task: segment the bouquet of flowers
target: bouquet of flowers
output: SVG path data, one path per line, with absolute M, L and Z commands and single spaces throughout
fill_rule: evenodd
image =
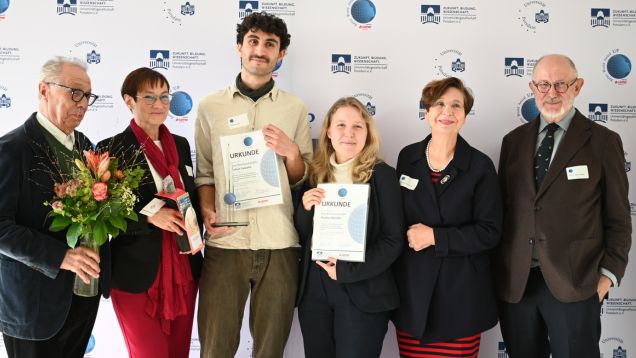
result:
M 54 187 L 55 195 L 53 199 L 43 204 L 52 208 L 51 214 L 54 218 L 49 228 L 52 232 L 57 232 L 67 229 L 66 236 L 67 242 L 70 247 L 75 247 L 81 237 L 80 245 L 90 247 L 95 250 L 108 240 L 108 236 L 117 237 L 119 233 L 127 230 L 127 220 L 137 221 L 138 217 L 134 210 L 134 206 L 138 199 L 133 190 L 137 188 L 144 174 L 144 170 L 139 166 L 124 168 L 119 168 L 119 160 L 114 157 L 110 157 L 108 151 L 101 153 L 91 150 L 83 152 L 85 160 L 75 159 L 73 174 L 61 183 L 55 183 Z M 77 291 L 77 286 L 84 283 L 76 276 L 75 294 L 85 295 Z M 93 296 L 97 293 L 97 284 L 95 283 Z

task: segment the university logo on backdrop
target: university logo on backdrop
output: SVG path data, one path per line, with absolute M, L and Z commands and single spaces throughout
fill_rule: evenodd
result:
M 520 100 L 517 105 L 517 116 L 519 120 L 523 123 L 527 123 L 533 121 L 539 116 L 540 112 L 536 104 L 535 98 L 531 92 L 523 96 Z
M 588 110 L 588 118 L 594 121 L 604 123 L 610 122 L 615 123 L 627 123 L 636 120 L 636 101 L 634 104 L 598 103 L 589 103 Z
M 474 22 L 477 20 L 477 6 L 465 6 L 467 5 L 459 6 L 451 5 L 429 4 L 420 4 L 420 21 L 422 25 L 430 24 L 434 25 L 445 24 L 464 24 Z
M 505 57 L 504 64 L 505 68 L 504 73 L 506 77 L 514 76 L 523 77 L 525 73 L 525 68 L 524 64 L 525 62 L 524 58 L 510 57 Z
M 603 70 L 607 79 L 617 85 L 623 85 L 627 84 L 627 78 L 631 72 L 632 66 L 630 58 L 619 49 L 613 49 L 606 54 L 603 61 Z
M 152 69 L 163 69 L 167 70 L 170 66 L 170 50 L 150 50 L 149 57 L 150 55 L 149 66 Z
M 285 2 L 257 0 L 252 0 L 248 1 L 238 0 L 238 16 L 240 21 L 245 17 L 255 12 L 263 12 L 280 17 L 288 17 L 295 16 L 295 2 Z
M 376 114 L 376 106 L 373 101 L 373 96 L 367 93 L 358 93 L 353 95 L 354 99 L 355 98 L 359 101 L 364 105 L 371 116 L 375 116 Z
M 4 20 L 6 17 L 6 13 L 8 9 L 10 4 L 10 0 L 0 0 L 0 20 Z
M 57 7 L 56 10 L 58 15 L 69 15 L 73 16 L 78 15 L 89 15 L 112 14 L 115 8 L 115 0 L 101 0 L 97 1 L 89 0 L 79 0 L 56 0 Z
M 617 358 L 627 358 L 627 350 L 626 348 L 628 344 L 622 337 L 608 337 L 601 340 L 600 349 L 602 358 L 606 357 Z
M 332 54 L 331 69 L 332 73 L 342 73 L 349 74 L 352 68 L 351 61 L 351 54 Z
M 591 18 L 590 22 L 592 27 L 602 27 L 606 28 L 610 27 L 611 20 L 610 15 L 610 8 L 591 8 Z
M 550 22 L 550 13 L 545 3 L 541 1 L 531 0 L 533 1 L 523 1 L 519 7 L 518 14 L 518 19 L 520 22 L 522 27 L 528 32 L 536 33 L 537 30 Z
M 497 358 L 509 358 L 509 356 L 507 352 L 505 347 L 505 343 L 503 341 L 499 341 L 498 343 Z
M 7 88 L 1 85 L 0 86 L 0 110 L 5 109 L 11 107 L 11 97 L 9 97 Z
M 97 65 L 102 63 L 102 56 L 101 51 L 98 51 L 98 44 L 92 41 L 82 41 L 75 43 L 69 51 L 69 53 L 72 57 L 76 57 L 84 60 L 87 64 L 92 65 Z
M 421 5 L 420 8 L 421 15 L 420 16 L 420 20 L 422 24 L 439 24 L 441 21 L 440 5 L 430 5 Z
M 195 15 L 196 11 L 196 7 L 194 2 L 190 1 L 176 0 L 163 0 L 163 11 L 165 14 L 165 18 L 175 25 L 181 26 L 184 20 Z
M 352 0 L 348 2 L 347 15 L 350 21 L 356 28 L 366 30 L 372 28 L 372 22 L 377 14 L 377 10 L 375 4 L 370 0 Z
M 435 65 L 434 66 L 438 76 L 447 77 L 455 77 L 460 76 L 466 71 L 467 67 L 464 55 L 462 52 L 456 49 L 445 49 L 447 50 L 442 50 L 439 54 L 434 60 Z

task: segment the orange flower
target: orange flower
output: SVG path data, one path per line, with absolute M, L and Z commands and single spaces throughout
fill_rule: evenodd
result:
M 110 177 L 110 173 L 108 170 L 110 163 L 110 159 L 109 154 L 107 151 L 101 154 L 91 150 L 83 152 L 86 159 L 89 168 L 91 172 L 95 174 L 98 180 L 102 180 L 102 176 L 108 171 L 108 178 L 102 181 L 107 181 Z
M 118 169 L 116 170 L 114 175 L 116 179 L 121 181 L 122 180 L 124 179 L 124 175 L 122 171 Z

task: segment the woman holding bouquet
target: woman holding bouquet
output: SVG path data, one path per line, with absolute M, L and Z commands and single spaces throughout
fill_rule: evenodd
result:
M 190 342 L 198 280 L 202 259 L 201 253 L 190 255 L 180 254 L 175 235 L 185 233 L 186 227 L 182 216 L 178 210 L 163 207 L 150 216 L 140 215 L 138 223 L 130 222 L 127 231 L 111 240 L 112 262 L 112 303 L 124 336 L 130 357 L 185 358 L 189 356 Z M 141 166 L 146 171 L 137 192 L 139 200 L 135 208 L 139 213 L 164 187 L 164 178 L 171 177 L 175 187 L 189 193 L 193 207 L 198 208 L 197 194 L 194 182 L 190 148 L 186 138 L 171 134 L 164 124 L 170 107 L 169 83 L 161 73 L 147 68 L 139 68 L 127 75 L 121 89 L 121 95 L 134 116 L 129 125 L 122 133 L 98 143 L 99 148 L 109 150 L 112 155 L 127 163 Z
M 379 134 L 372 118 L 364 106 L 356 98 L 349 97 L 338 100 L 332 105 L 323 124 L 317 149 L 310 167 L 310 181 L 312 186 L 322 183 L 367 183 L 369 187 L 365 256 L 364 262 L 349 262 L 330 258 L 324 262 L 311 260 L 311 241 L 313 230 L 314 207 L 326 197 L 322 188 L 309 189 L 302 197 L 302 206 L 296 210 L 295 222 L 303 248 L 298 299 L 298 314 L 303 337 L 306 358 L 321 357 L 362 358 L 379 357 L 391 312 L 399 303 L 398 290 L 391 271 L 391 265 L 401 252 L 405 232 L 399 186 L 395 170 L 379 159 Z

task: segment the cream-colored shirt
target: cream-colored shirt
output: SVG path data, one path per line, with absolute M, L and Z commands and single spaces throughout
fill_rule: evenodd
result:
M 221 136 L 239 134 L 261 129 L 266 125 L 271 123 L 279 128 L 298 145 L 305 164 L 305 172 L 302 179 L 293 185 L 300 185 L 307 175 L 307 165 L 312 155 L 312 148 L 307 111 L 301 99 L 281 90 L 275 85 L 273 89 L 255 102 L 239 92 L 235 84 L 225 89 L 207 96 L 200 102 L 195 127 L 195 139 L 197 154 L 196 177 L 195 182 L 197 186 L 214 184 L 216 193 L 215 206 L 219 223 L 228 220 L 226 206 L 222 199 L 227 190 L 220 140 Z M 239 227 L 224 233 L 208 237 L 206 244 L 215 247 L 231 249 L 280 249 L 298 246 L 298 236 L 293 224 L 293 211 L 290 187 L 283 158 L 278 157 L 283 198 L 283 204 L 251 209 L 234 211 L 233 221 L 244 221 L 250 223 L 245 227 Z M 244 114 L 247 118 L 244 124 L 230 126 L 230 119 Z
M 353 183 L 352 172 L 354 160 L 356 159 L 355 157 L 344 163 L 338 164 L 335 159 L 335 153 L 330 156 L 330 163 L 333 168 L 333 173 L 335 178 L 335 182 L 343 184 L 349 184 Z
M 69 150 L 73 150 L 73 146 L 75 142 L 74 131 L 67 135 L 46 118 L 42 113 L 38 111 L 36 115 L 36 118 L 39 124 L 46 130 L 65 147 Z

